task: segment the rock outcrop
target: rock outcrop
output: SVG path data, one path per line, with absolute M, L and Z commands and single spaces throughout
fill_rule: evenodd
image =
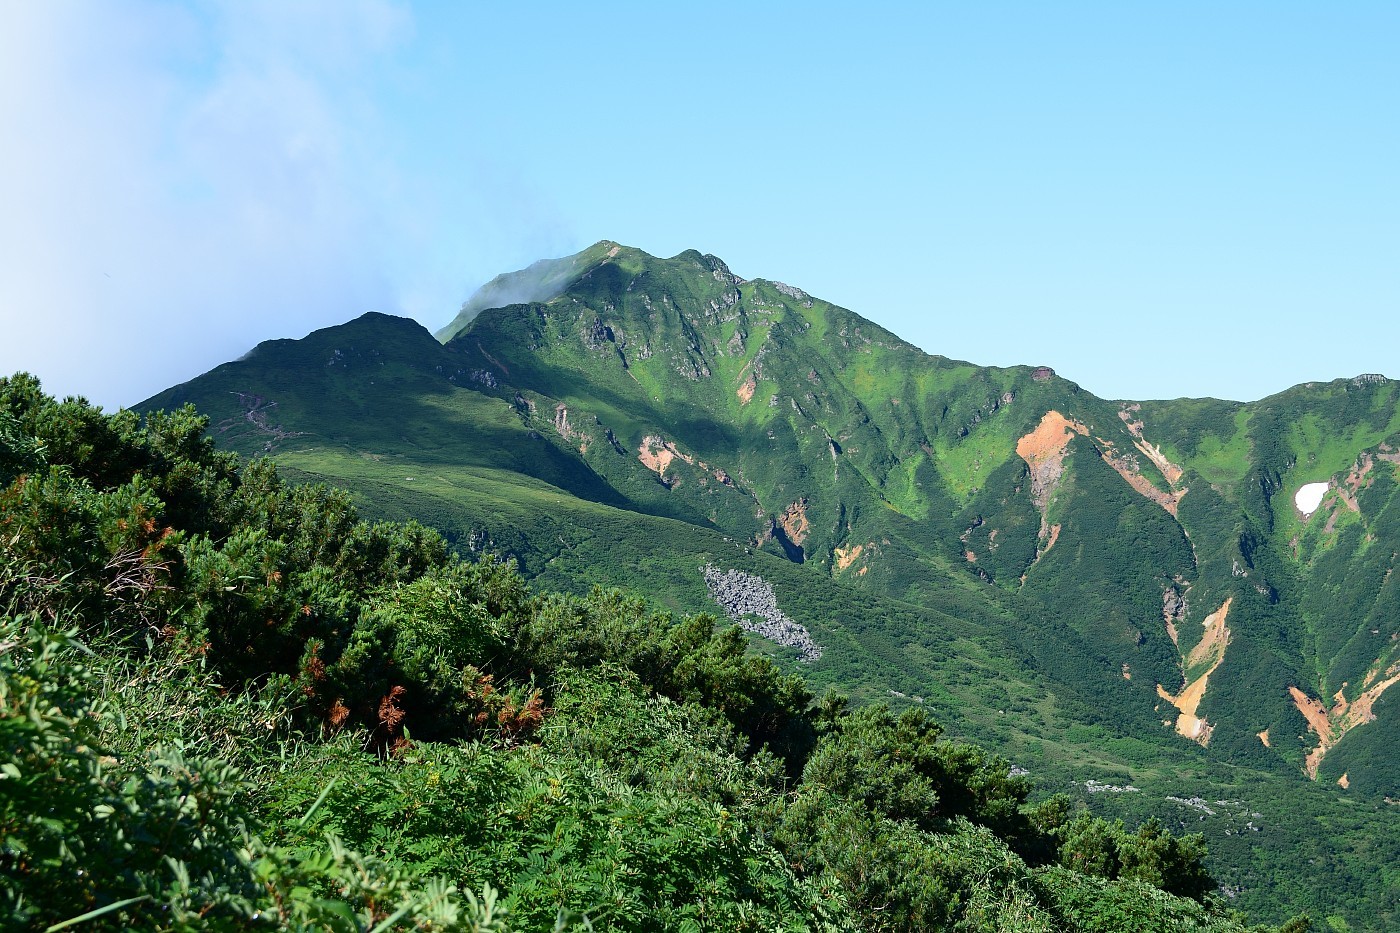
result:
M 815 643 L 805 627 L 786 616 L 778 607 L 776 597 L 771 584 L 756 575 L 737 570 L 722 571 L 712 565 L 706 564 L 701 569 L 711 596 L 724 610 L 727 616 L 742 628 L 776 643 L 798 650 L 800 660 L 808 662 L 816 661 L 822 656 L 823 648 Z

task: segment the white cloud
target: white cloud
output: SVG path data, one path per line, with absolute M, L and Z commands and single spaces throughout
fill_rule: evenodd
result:
M 384 195 L 395 186 L 392 168 L 377 155 L 376 133 L 384 129 L 374 101 L 374 77 L 410 36 L 413 25 L 402 8 L 387 2 L 235 2 L 190 8 L 155 2 L 113 4 L 66 0 L 0 5 L 0 194 L 0 373 L 33 370 L 56 394 L 82 393 L 109 407 L 130 403 L 242 353 L 260 338 L 294 336 L 374 308 L 394 310 L 397 290 L 383 270 L 405 213 Z

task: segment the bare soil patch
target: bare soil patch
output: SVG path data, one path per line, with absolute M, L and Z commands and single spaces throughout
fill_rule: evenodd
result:
M 778 520 L 789 540 L 800 547 L 804 542 L 810 529 L 810 525 L 806 513 L 806 507 L 809 501 L 805 497 L 790 504 Z
M 1316 779 L 1318 768 L 1330 750 L 1351 730 L 1375 719 L 1374 704 L 1389 688 L 1400 682 L 1400 660 L 1385 668 L 1377 664 L 1368 674 L 1361 692 L 1354 700 L 1348 701 L 1344 694 L 1347 683 L 1333 696 L 1334 703 L 1331 710 L 1326 709 L 1320 700 L 1309 696 L 1296 686 L 1290 686 L 1289 690 L 1295 706 L 1308 722 L 1310 731 L 1318 736 L 1319 744 L 1308 754 L 1304 767 L 1311 778 Z
M 1205 619 L 1205 631 L 1200 642 L 1195 646 L 1185 660 L 1187 670 L 1209 662 L 1209 667 L 1174 696 L 1158 683 L 1157 694 L 1177 708 L 1179 712 L 1176 727 L 1178 734 L 1191 739 L 1204 746 L 1208 745 L 1213 728 L 1209 722 L 1196 714 L 1207 689 L 1209 678 L 1223 661 L 1231 633 L 1225 623 L 1233 598 L 1228 598 L 1220 608 Z
M 866 545 L 854 544 L 843 548 L 839 547 L 832 549 L 835 560 L 836 571 L 844 571 L 850 568 L 855 561 L 859 559 L 866 549 Z
M 663 438 L 653 435 L 645 436 L 639 447 L 638 453 L 639 459 L 643 465 L 664 478 L 667 469 L 675 456 L 669 445 Z
M 757 380 L 754 374 L 750 373 L 745 381 L 736 389 L 736 394 L 742 404 L 746 404 L 750 402 L 756 389 L 757 384 Z
M 1184 472 L 1182 468 L 1168 459 L 1158 446 L 1152 444 L 1143 439 L 1136 440 L 1134 446 L 1147 457 L 1157 467 L 1169 484 L 1173 487 L 1177 486 Z

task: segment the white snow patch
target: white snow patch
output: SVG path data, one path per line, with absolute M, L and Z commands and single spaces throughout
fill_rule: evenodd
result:
M 1315 482 L 1303 485 L 1294 496 L 1295 504 L 1304 517 L 1310 516 L 1319 506 L 1325 494 L 1331 486 L 1329 482 Z

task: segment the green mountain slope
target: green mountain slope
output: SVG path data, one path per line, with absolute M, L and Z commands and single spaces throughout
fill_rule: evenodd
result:
M 56 402 L 22 373 L 0 381 L 0 819 L 0 914 L 12 930 L 217 931 L 309 930 L 459 933 L 694 930 L 877 931 L 1247 931 L 1245 920 L 1214 889 L 1200 836 L 1098 819 L 1060 796 L 1032 802 L 1033 783 L 985 749 L 946 737 L 925 711 L 815 697 L 801 679 L 750 653 L 740 630 L 707 614 L 679 617 L 615 589 L 580 596 L 534 591 L 505 563 L 460 560 L 441 537 L 417 523 L 362 522 L 343 490 L 284 482 L 274 464 L 217 451 L 194 412 L 106 415 L 80 398 Z
M 958 732 L 994 744 L 1023 766 L 1128 817 L 1153 811 L 1201 821 L 1244 906 L 1274 915 L 1322 902 L 1329 886 L 1355 888 L 1370 915 L 1396 917 L 1397 904 L 1376 876 L 1397 861 L 1374 856 L 1400 849 L 1400 760 L 1385 739 L 1400 730 L 1400 702 L 1394 699 L 1400 631 L 1391 572 L 1400 544 L 1393 506 L 1400 435 L 1395 384 L 1376 378 L 1303 386 L 1251 405 L 1203 400 L 1131 403 L 1102 401 L 1043 367 L 987 368 L 926 354 L 859 316 L 778 282 L 739 279 L 717 258 L 690 251 L 666 261 L 609 242 L 493 281 L 436 340 L 415 323 L 372 314 L 296 341 L 276 341 L 141 404 L 149 410 L 193 402 L 213 416 L 217 442 L 244 453 L 270 453 L 289 475 L 329 479 L 355 491 L 367 513 L 429 522 L 461 550 L 510 553 L 541 584 L 580 591 L 597 581 L 635 587 L 687 611 L 714 607 L 702 567 L 753 574 L 772 586 L 777 606 L 825 650 L 813 663 L 756 636 L 753 643 L 818 684 L 930 706 Z M 1170 800 L 1241 798 L 1268 834 L 1237 846 L 1239 825 Z M 1300 885 L 1279 863 L 1307 848 L 1329 863 Z M 1307 482 L 1329 483 L 1322 505 L 1304 517 L 1292 497 Z M 1087 780 L 1140 788 L 1137 794 L 1087 793 Z

